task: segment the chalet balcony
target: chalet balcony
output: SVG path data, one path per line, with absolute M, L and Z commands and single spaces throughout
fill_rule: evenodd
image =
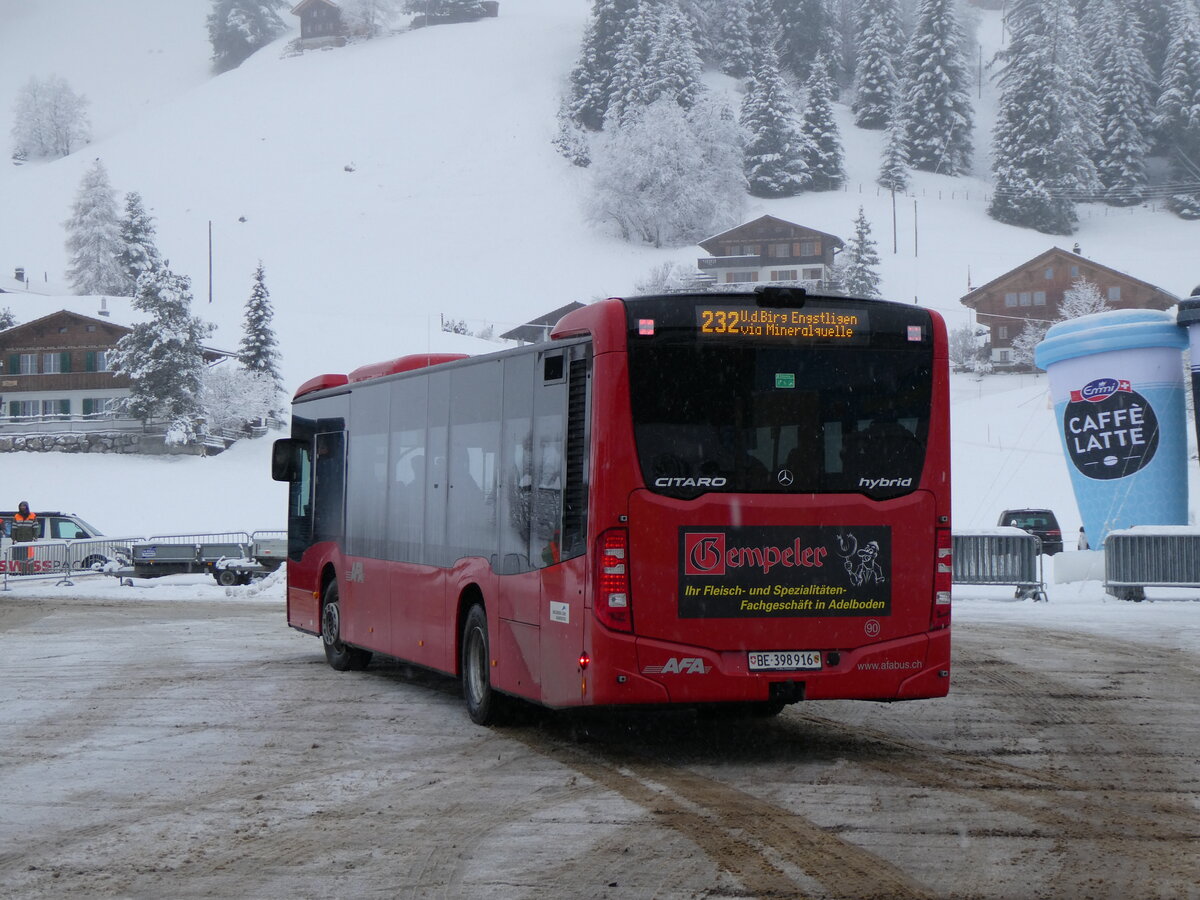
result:
M 826 263 L 822 256 L 790 256 L 786 257 L 757 255 L 741 255 L 739 256 L 707 257 L 697 258 L 698 266 L 701 270 L 721 268 L 746 267 L 773 267 L 777 268 L 806 266 L 807 267 L 822 266 Z

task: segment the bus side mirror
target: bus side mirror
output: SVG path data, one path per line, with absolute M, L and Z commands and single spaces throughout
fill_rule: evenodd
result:
M 302 442 L 289 438 L 275 440 L 272 450 L 272 476 L 273 480 L 285 482 L 293 482 L 297 480 L 299 475 L 299 464 Z

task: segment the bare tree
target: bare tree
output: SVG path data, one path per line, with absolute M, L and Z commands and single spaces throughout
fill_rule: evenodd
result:
M 90 141 L 90 123 L 86 114 L 87 98 L 80 94 L 76 94 L 63 77 L 52 75 L 44 79 L 31 77 L 18 93 L 11 133 L 13 143 L 12 154 L 15 159 L 64 157 Z

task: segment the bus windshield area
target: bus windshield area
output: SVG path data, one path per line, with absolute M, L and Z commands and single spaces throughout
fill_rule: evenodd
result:
M 932 355 L 927 344 L 900 349 L 860 346 L 709 343 L 681 339 L 640 344 L 632 341 L 629 351 L 632 407 L 638 453 L 645 482 L 654 492 L 687 499 L 707 492 L 862 493 L 877 499 L 898 496 L 917 489 L 924 461 L 931 403 Z

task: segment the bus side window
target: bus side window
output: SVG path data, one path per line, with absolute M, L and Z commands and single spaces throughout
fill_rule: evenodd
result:
M 345 433 L 321 433 L 316 436 L 314 541 L 333 540 L 341 538 L 344 501 L 345 455 Z

